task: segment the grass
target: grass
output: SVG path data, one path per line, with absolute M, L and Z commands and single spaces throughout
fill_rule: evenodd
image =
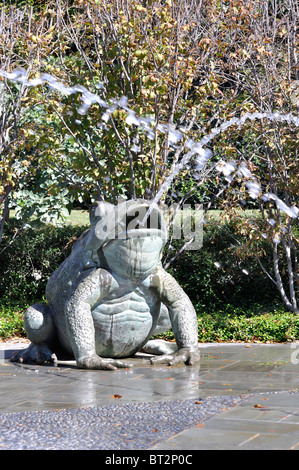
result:
M 80 226 L 80 225 L 84 226 L 89 225 L 89 212 L 87 211 L 76 209 L 77 210 L 72 210 L 70 215 L 66 218 L 66 223 L 67 223 L 74 226 Z M 217 210 L 210 210 L 207 214 L 206 218 L 207 220 L 214 219 L 219 219 L 223 211 Z M 255 210 L 249 210 L 245 211 L 240 211 L 241 214 L 245 216 L 251 216 L 256 215 L 257 211 Z
M 72 225 L 80 225 L 84 226 L 89 224 L 89 213 L 90 212 L 77 209 L 70 212 L 72 213 L 66 218 L 66 223 L 68 223 Z M 220 217 L 221 211 L 217 210 L 212 210 L 208 212 L 208 218 L 216 218 L 216 219 Z M 250 216 L 253 211 L 247 211 L 250 212 Z
M 73 226 L 84 226 L 89 225 L 89 211 L 80 209 L 76 209 L 71 211 L 70 215 L 66 219 L 66 224 L 69 224 Z M 213 219 L 219 219 L 223 211 L 219 210 L 209 210 L 206 216 L 206 220 Z M 257 214 L 257 210 L 245 210 L 247 211 L 240 210 L 240 214 L 246 216 L 252 216 Z M 14 217 L 16 211 L 12 210 L 10 212 L 10 217 Z
M 72 211 L 68 218 L 67 216 L 66 222 L 74 226 L 76 225 L 80 225 L 84 226 L 89 224 L 89 213 L 90 212 L 77 209 Z
M 239 211 L 238 209 L 238 214 L 244 217 L 249 217 L 256 216 L 260 213 L 259 210 L 253 209 L 245 209 L 247 210 L 240 209 Z M 223 213 L 223 210 L 217 210 L 213 209 L 208 211 L 206 217 L 207 220 L 212 219 L 219 219 Z
M 66 225 L 69 224 L 75 226 L 82 225 L 82 226 L 90 224 L 89 223 L 89 211 L 77 209 L 71 211 L 70 215 L 66 218 Z M 15 215 L 15 211 L 11 209 L 10 213 L 10 217 L 13 218 Z

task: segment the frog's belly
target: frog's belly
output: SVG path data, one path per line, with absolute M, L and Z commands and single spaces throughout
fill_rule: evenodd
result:
M 141 309 L 139 304 L 139 311 L 119 304 L 113 305 L 102 305 L 93 310 L 92 314 L 95 328 L 95 335 L 96 351 L 99 356 L 106 357 L 126 357 L 132 355 L 140 349 L 150 336 L 153 329 L 153 317 L 148 306 L 144 303 Z

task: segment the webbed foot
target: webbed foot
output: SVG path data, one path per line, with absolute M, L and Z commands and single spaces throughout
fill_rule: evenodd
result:
M 45 363 L 52 363 L 53 365 L 57 365 L 57 358 L 55 354 L 51 351 L 47 345 L 42 343 L 38 345 L 31 343 L 27 349 L 19 351 L 10 358 L 11 362 L 28 363 L 34 363 L 38 365 Z

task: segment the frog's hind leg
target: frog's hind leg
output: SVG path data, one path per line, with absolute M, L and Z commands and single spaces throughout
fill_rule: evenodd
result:
M 158 355 L 171 354 L 175 353 L 178 349 L 177 344 L 174 342 L 170 342 L 160 339 L 152 339 L 154 340 L 149 340 L 143 347 L 141 351 L 150 354 Z
M 17 352 L 11 359 L 12 362 L 32 362 L 40 364 L 47 362 L 57 363 L 57 359 L 50 349 L 51 345 L 55 343 L 56 335 L 56 331 L 50 307 L 42 304 L 35 304 L 26 310 L 24 320 L 24 327 L 31 344 L 25 350 Z
M 175 342 L 170 342 L 160 339 L 154 339 L 148 341 L 143 347 L 141 351 L 147 353 L 157 355 L 172 354 L 179 350 Z M 156 335 L 167 332 L 171 328 L 171 324 L 169 315 L 167 307 L 163 304 L 161 304 L 160 312 L 156 326 L 152 334 Z

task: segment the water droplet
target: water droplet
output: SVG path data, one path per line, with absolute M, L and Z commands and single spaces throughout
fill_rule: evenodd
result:
M 129 111 L 129 112 L 126 118 L 126 122 L 129 126 L 134 124 L 135 125 L 139 126 L 140 123 L 136 116 L 136 115 L 133 111 Z
M 254 199 L 256 199 L 259 195 L 261 192 L 261 188 L 260 184 L 256 181 L 248 181 L 245 183 L 249 191 L 250 196 Z

